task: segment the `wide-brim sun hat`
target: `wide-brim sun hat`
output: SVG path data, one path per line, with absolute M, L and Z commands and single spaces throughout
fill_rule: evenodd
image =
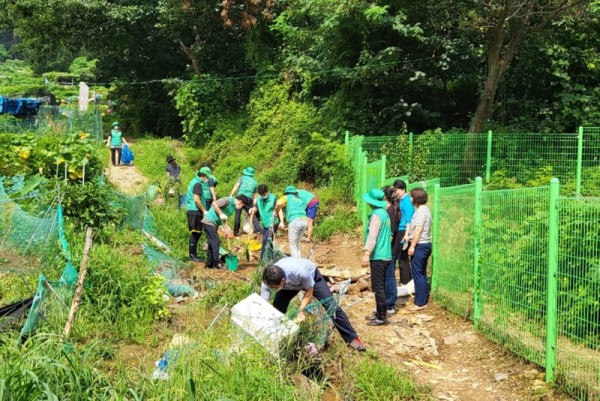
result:
M 243 175 L 249 176 L 253 176 L 254 174 L 254 168 L 249 166 L 243 170 Z
M 284 194 L 297 194 L 298 192 L 298 191 L 295 186 L 291 185 L 289 186 L 287 186 L 284 191 Z
M 363 200 L 368 204 L 378 207 L 385 207 L 387 204 L 385 200 L 384 199 L 385 195 L 383 191 L 379 189 L 375 188 L 373 188 L 368 192 L 364 194 L 363 195 Z
M 117 121 L 115 121 L 112 123 L 112 127 L 119 126 L 119 122 Z
M 207 175 L 207 176 L 211 174 L 211 169 L 209 167 L 205 166 L 199 169 L 199 173 L 201 173 Z

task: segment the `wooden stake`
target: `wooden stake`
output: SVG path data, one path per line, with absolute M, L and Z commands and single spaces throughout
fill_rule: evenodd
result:
M 75 315 L 79 306 L 83 292 L 83 288 L 87 273 L 87 268 L 89 256 L 92 244 L 93 231 L 92 227 L 88 227 L 86 233 L 83 256 L 80 265 L 78 280 L 76 285 L 76 289 L 69 313 L 68 319 L 64 329 L 63 338 L 66 339 L 69 335 L 74 323 Z

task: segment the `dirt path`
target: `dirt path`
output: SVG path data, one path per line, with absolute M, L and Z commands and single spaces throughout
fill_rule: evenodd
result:
M 571 398 L 556 393 L 543 382 L 544 375 L 541 368 L 514 355 L 488 340 L 474 330 L 472 323 L 443 309 L 432 302 L 428 308 L 417 314 L 408 313 L 405 307 L 400 307 L 397 314 L 390 316 L 389 325 L 375 328 L 366 325 L 366 318 L 374 309 L 374 298 L 370 290 L 354 295 L 347 295 L 342 304 L 359 334 L 372 350 L 376 350 L 380 357 L 401 368 L 405 368 L 420 383 L 430 387 L 435 398 L 440 400 L 489 401 L 571 400 Z M 342 267 L 359 268 L 362 245 L 360 241 L 346 236 L 338 236 L 332 240 L 316 246 L 315 251 L 317 263 L 332 264 Z M 411 304 L 411 299 L 404 299 L 407 305 Z
M 127 195 L 135 195 L 143 193 L 148 188 L 148 180 L 143 176 L 135 165 L 124 165 L 115 167 L 111 165 L 103 171 L 107 178 L 115 187 L 118 191 Z

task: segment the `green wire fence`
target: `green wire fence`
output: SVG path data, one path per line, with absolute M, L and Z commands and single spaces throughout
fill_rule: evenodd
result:
M 563 195 L 590 195 L 598 192 L 600 185 L 600 128 L 588 127 L 580 127 L 577 133 L 498 133 L 490 131 L 482 134 L 460 133 L 443 133 L 439 131 L 431 131 L 420 135 L 408 134 L 378 137 L 346 137 L 351 146 L 360 146 L 369 161 L 377 160 L 382 156 L 386 156 L 386 177 L 408 176 L 411 181 L 439 177 L 443 186 L 450 186 L 472 183 L 475 176 L 484 177 L 486 183 L 498 187 L 511 186 L 539 186 L 553 177 L 561 178 Z
M 581 127 L 576 134 L 446 134 L 439 132 L 425 134 L 375 138 L 346 135 L 347 154 L 352 160 L 358 216 L 364 225 L 367 211 L 360 197 L 371 188 L 392 184 L 395 179 L 405 179 L 409 189 L 420 187 L 428 191 L 433 213 L 433 238 L 431 283 L 433 299 L 442 306 L 473 321 L 476 330 L 515 353 L 545 368 L 547 381 L 556 383 L 578 400 L 599 400 L 600 394 L 600 128 Z

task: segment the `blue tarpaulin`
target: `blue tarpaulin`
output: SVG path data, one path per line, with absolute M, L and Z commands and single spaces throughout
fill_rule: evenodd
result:
M 37 110 L 38 110 L 42 102 L 40 100 L 33 98 L 11 98 L 0 96 L 0 114 L 8 114 L 12 115 L 16 117 L 26 117 L 37 114 Z

